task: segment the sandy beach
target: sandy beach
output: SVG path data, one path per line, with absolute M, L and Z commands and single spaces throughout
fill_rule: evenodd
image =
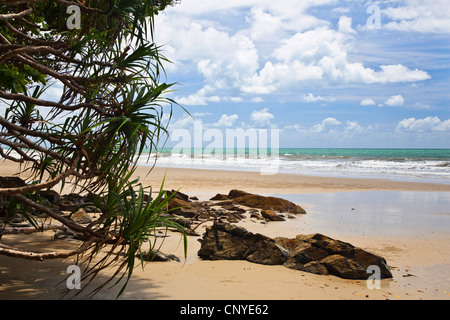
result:
M 187 194 L 206 200 L 218 193 L 227 193 L 232 189 L 240 189 L 248 192 L 271 195 L 302 195 L 302 202 L 298 204 L 304 207 L 308 213 L 290 221 L 262 224 L 246 219 L 238 224 L 250 231 L 273 237 L 280 236 L 288 237 L 319 232 L 385 257 L 395 278 L 383 280 L 381 289 L 370 290 L 365 281 L 353 281 L 330 276 L 321 276 L 289 269 L 282 266 L 263 266 L 244 261 L 202 261 L 196 256 L 200 246 L 199 237 L 189 237 L 187 258 L 183 260 L 183 251 L 180 234 L 172 233 L 166 238 L 161 250 L 165 253 L 174 254 L 181 258 L 182 262 L 151 262 L 143 268 L 137 268 L 122 299 L 133 300 L 364 300 L 388 300 L 450 299 L 450 231 L 447 227 L 450 219 L 450 185 L 394 181 L 390 180 L 333 178 L 282 174 L 263 176 L 255 172 L 222 171 L 166 168 L 154 168 L 150 174 L 147 167 L 140 167 L 136 173 L 144 184 L 158 189 L 165 176 L 165 189 L 178 189 Z M 72 265 L 74 260 L 34 262 L 0 256 L 0 299 L 58 299 L 61 290 L 65 289 L 65 283 L 60 283 L 66 275 L 67 266 Z M 387 208 L 406 207 L 407 211 L 389 215 L 385 211 L 379 228 L 383 229 L 385 222 L 392 226 L 400 221 L 388 221 L 390 217 L 408 216 L 408 203 L 417 210 L 416 202 L 409 202 L 431 194 L 438 195 L 426 203 L 414 216 L 433 214 L 440 229 L 412 221 L 405 232 L 384 233 L 367 227 L 369 214 L 362 205 L 370 201 L 376 201 L 381 192 L 387 195 L 407 195 L 398 206 L 379 200 Z M 56 249 L 64 249 L 68 242 L 51 240 L 53 232 L 28 236 L 22 245 L 36 248 L 49 243 Z M 346 206 L 334 211 L 319 198 L 312 197 L 323 195 L 333 195 L 332 201 Z M 115 299 L 119 287 L 102 290 L 94 299 Z M 3 162 L 0 166 L 0 176 L 10 175 L 15 166 Z M 339 216 L 343 218 L 344 224 L 354 223 L 355 227 L 350 231 L 329 218 Z M 1 242 L 13 244 L 17 236 L 5 236 Z M 96 283 L 100 283 L 108 274 L 96 278 Z M 351 198 L 340 198 L 344 194 L 357 196 Z

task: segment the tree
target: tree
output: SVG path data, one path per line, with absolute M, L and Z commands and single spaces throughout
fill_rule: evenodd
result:
M 0 254 L 19 258 L 39 260 L 78 256 L 80 261 L 91 262 L 98 252 L 108 246 L 108 252 L 95 265 L 86 269 L 85 278 L 94 278 L 102 268 L 117 266 L 115 277 L 121 273 L 128 281 L 135 266 L 135 256 L 142 255 L 141 248 L 144 242 L 152 239 L 159 228 L 183 228 L 167 216 L 169 197 L 161 188 L 155 197 L 138 182 L 131 179 L 139 156 L 148 151 L 153 152 L 168 130 L 161 121 L 166 109 L 170 117 L 174 101 L 164 97 L 172 85 L 161 81 L 166 60 L 153 40 L 154 15 L 179 1 L 169 0 L 0 0 L 0 98 L 6 107 L 5 115 L 0 115 L 0 157 L 20 164 L 30 183 L 13 187 L 0 187 L 0 210 L 3 214 L 3 227 L 0 231 L 0 238 L 12 231 L 7 226 L 10 218 L 21 214 L 33 224 L 32 232 L 58 228 L 73 230 L 80 235 L 81 245 L 68 252 L 31 252 L 0 244 Z M 76 223 L 53 207 L 46 205 L 42 195 L 59 184 L 73 187 L 88 195 L 102 215 L 87 226 Z M 57 97 L 47 94 L 52 85 L 63 89 Z

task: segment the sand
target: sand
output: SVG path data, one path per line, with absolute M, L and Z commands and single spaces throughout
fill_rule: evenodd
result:
M 450 229 L 421 233 L 419 224 L 414 232 L 393 234 L 349 232 L 344 228 L 328 228 L 326 223 L 314 224 L 316 217 L 315 212 L 320 212 L 320 203 L 302 203 L 308 212 L 307 216 L 299 216 L 293 221 L 260 224 L 248 219 L 239 224 L 253 232 L 259 232 L 269 236 L 283 236 L 292 237 L 299 234 L 320 232 L 383 256 L 391 267 L 395 278 L 382 280 L 380 289 L 369 290 L 366 281 L 353 281 L 330 276 L 319 276 L 278 266 L 264 266 L 242 261 L 200 261 L 196 254 L 200 246 L 199 237 L 189 237 L 187 258 L 183 260 L 183 249 L 180 234 L 170 233 L 163 244 L 162 252 L 176 254 L 183 262 L 151 262 L 143 268 L 137 268 L 124 294 L 120 299 L 135 300 L 333 300 L 415 300 L 450 299 Z M 419 195 L 433 193 L 444 195 L 444 201 L 450 199 L 445 197 L 450 190 L 450 185 L 430 184 L 371 179 L 348 179 L 280 174 L 266 177 L 254 172 L 220 171 L 166 168 L 155 168 L 149 175 L 147 167 L 140 167 L 137 173 L 145 184 L 149 184 L 158 189 L 165 174 L 165 189 L 177 189 L 201 199 L 208 199 L 217 193 L 227 193 L 232 189 L 239 189 L 254 193 L 267 194 L 301 194 L 306 195 L 383 192 L 409 192 Z M 0 299 L 58 299 L 61 290 L 65 289 L 64 279 L 67 268 L 74 260 L 34 262 L 0 256 Z M 57 249 L 62 249 L 71 244 L 64 241 L 55 241 L 51 239 L 53 231 L 26 237 L 24 246 L 39 248 L 50 243 Z M 94 299 L 115 299 L 119 287 L 102 290 Z M 0 175 L 10 175 L 16 166 L 4 162 L 0 167 Z M 4 236 L 2 242 L 7 244 L 16 242 L 17 236 Z M 448 223 L 450 212 L 441 212 L 441 221 Z M 106 272 L 96 279 L 96 283 L 101 283 L 110 273 Z M 357 209 L 360 202 L 348 203 L 348 208 Z M 364 213 L 354 210 L 355 217 L 364 217 Z M 83 293 L 76 299 L 84 299 Z M 291 228 L 296 223 L 299 228 Z M 315 230 L 316 226 L 320 226 L 320 230 Z

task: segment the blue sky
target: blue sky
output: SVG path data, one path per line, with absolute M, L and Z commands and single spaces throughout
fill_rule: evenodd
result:
M 405 1 L 287 0 L 272 1 L 264 0 L 182 0 L 180 4 L 165 11 L 156 20 L 156 42 L 163 47 L 163 52 L 174 63 L 166 66 L 167 82 L 178 82 L 170 96 L 184 107 L 207 128 L 225 129 L 230 128 L 255 128 L 280 129 L 280 147 L 450 148 L 450 7 L 447 0 Z M 169 129 L 190 129 L 193 121 L 180 108 L 175 108 Z

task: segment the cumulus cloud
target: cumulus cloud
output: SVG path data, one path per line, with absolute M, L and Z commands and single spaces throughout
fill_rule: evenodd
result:
M 356 32 L 352 27 L 352 18 L 345 16 L 341 16 L 341 17 L 338 24 L 338 28 L 339 32 L 352 34 L 356 34 Z
M 385 101 L 385 104 L 389 106 L 403 106 L 405 102 L 405 101 L 402 95 L 396 95 L 389 98 L 389 99 Z
M 253 111 L 250 117 L 250 118 L 256 125 L 263 126 L 269 126 L 272 119 L 274 119 L 274 115 L 270 113 L 268 108 L 264 108 L 261 110 L 257 110 Z
M 184 97 L 178 97 L 176 98 L 177 102 L 181 104 L 181 105 L 198 106 L 206 105 L 210 102 L 220 102 L 221 98 L 217 95 L 213 95 L 215 91 L 216 90 L 212 87 L 207 85 L 203 88 L 199 90 L 194 94 Z
M 338 126 L 342 124 L 343 123 L 334 118 L 326 118 L 319 124 L 313 126 L 310 131 L 318 133 L 323 133 L 321 132 L 329 131 Z
M 388 7 L 382 11 L 384 15 L 391 20 L 391 21 L 383 25 L 383 28 L 394 30 L 409 32 L 430 33 L 437 33 L 450 34 L 450 8 L 448 0 L 408 0 L 398 1 L 393 1 L 397 6 Z
M 229 115 L 223 114 L 218 122 L 215 123 L 211 126 L 218 127 L 231 127 L 234 125 L 235 121 L 239 118 L 237 114 Z
M 379 84 L 423 81 L 431 78 L 427 72 L 417 69 L 413 70 L 400 64 L 394 65 L 381 65 L 378 70 L 366 67 L 360 62 L 351 62 L 349 58 L 349 51 L 353 50 L 347 34 L 325 27 L 320 27 L 302 33 L 298 33 L 282 41 L 280 46 L 274 52 L 275 61 L 267 61 L 263 68 L 250 78 L 242 88 L 245 93 L 266 94 L 293 88 L 298 88 L 302 82 L 311 81 L 320 81 L 324 83 L 367 84 Z
M 342 16 L 335 28 L 328 22 L 312 15 L 308 9 L 319 6 L 334 3 L 334 0 L 322 0 L 318 1 L 306 0 L 301 2 L 285 0 L 275 2 L 267 0 L 238 0 L 215 2 L 200 0 L 193 0 L 187 5 L 183 3 L 168 10 L 166 14 L 158 16 L 157 43 L 165 44 L 164 49 L 169 59 L 175 62 L 175 69 L 189 73 L 195 72 L 203 77 L 205 87 L 212 88 L 206 95 L 197 94 L 186 98 L 185 102 L 204 105 L 217 100 L 218 90 L 234 90 L 244 94 L 249 94 L 258 96 L 280 92 L 292 92 L 308 82 L 314 81 L 325 84 L 381 84 L 405 82 L 416 82 L 430 79 L 430 75 L 425 71 L 417 69 L 411 69 L 401 64 L 381 65 L 375 68 L 370 68 L 348 56 L 356 50 L 353 42 L 355 34 L 350 17 Z M 238 30 L 232 30 L 218 21 L 208 20 L 207 13 L 222 11 L 227 14 L 238 11 L 246 17 L 246 25 Z M 206 99 L 213 96 L 213 100 Z
M 369 98 L 365 99 L 363 99 L 360 104 L 362 106 L 364 106 L 375 105 L 376 103 L 373 99 Z
M 310 93 L 308 95 L 304 95 L 302 96 L 302 100 L 303 102 L 312 103 L 321 101 L 326 102 L 330 102 L 335 101 L 335 98 L 330 97 L 314 96 L 314 94 Z
M 411 118 L 400 121 L 397 127 L 398 132 L 399 131 L 416 132 L 420 133 L 431 132 L 450 132 L 450 119 L 445 121 L 441 121 L 441 119 L 437 117 L 426 117 L 428 118 L 421 119 Z
M 340 121 L 335 118 L 330 117 L 323 120 L 322 122 L 309 127 L 304 127 L 298 124 L 289 125 L 283 126 L 283 131 L 287 132 L 291 131 L 295 131 L 299 133 L 303 136 L 313 137 L 330 135 L 330 139 L 335 139 L 336 135 L 338 135 L 342 138 L 350 138 L 370 131 L 374 128 L 371 126 L 365 127 L 360 125 L 357 121 L 346 121 L 345 123 Z

